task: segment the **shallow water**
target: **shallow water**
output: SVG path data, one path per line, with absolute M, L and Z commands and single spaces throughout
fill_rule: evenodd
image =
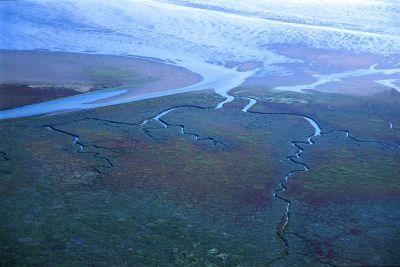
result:
M 377 80 L 376 82 L 390 88 L 392 88 L 398 91 L 399 93 L 400 91 L 400 85 L 395 84 L 395 82 L 400 82 L 400 78 L 399 80 L 393 79 L 387 79 L 385 80 Z
M 312 76 L 317 80 L 315 82 L 308 84 L 297 85 L 291 86 L 283 86 L 275 87 L 276 90 L 287 91 L 299 92 L 303 92 L 303 90 L 311 90 L 315 89 L 319 86 L 332 82 L 339 82 L 347 78 L 361 77 L 378 74 L 385 75 L 391 75 L 400 73 L 400 68 L 386 69 L 378 69 L 376 64 L 367 69 L 361 69 L 339 73 L 326 74 L 320 75 L 316 75 Z M 397 80 L 393 79 L 389 79 L 387 80 L 377 80 L 375 81 L 387 87 L 397 89 L 400 93 L 400 87 L 392 83 Z
M 249 102 L 242 110 L 242 112 L 246 112 L 253 106 L 258 102 L 254 99 L 252 98 L 246 98 L 250 101 Z
M 278 90 L 301 91 L 305 89 L 313 89 L 326 83 L 352 77 L 360 77 L 372 74 L 379 74 L 383 76 L 378 82 L 384 86 L 398 88 L 388 79 L 398 79 L 390 75 L 400 74 L 400 69 L 395 67 L 400 50 L 400 2 L 387 0 L 372 0 L 368 1 L 352 0 L 347 1 L 319 0 L 300 1 L 286 0 L 279 1 L 265 0 L 237 0 L 233 6 L 228 0 L 209 1 L 195 0 L 150 0 L 146 1 L 132 0 L 108 1 L 100 0 L 94 5 L 89 1 L 70 0 L 66 1 L 0 1 L 2 31 L 0 31 L 0 49 L 63 51 L 149 57 L 186 68 L 203 76 L 204 80 L 198 84 L 169 91 L 99 103 L 92 103 L 97 100 L 103 100 L 110 96 L 118 95 L 123 91 L 113 91 L 89 94 L 83 97 L 73 97 L 1 112 L 0 118 L 12 118 L 42 114 L 67 110 L 92 108 L 184 92 L 208 89 L 213 89 L 227 100 L 218 105 L 218 109 L 233 99 L 227 91 L 239 85 L 253 75 L 259 76 L 270 74 L 283 78 L 294 70 L 289 67 L 293 63 L 306 63 L 307 60 L 300 55 L 296 58 L 282 55 L 272 47 L 281 45 L 302 46 L 312 49 L 321 49 L 378 55 L 389 62 L 384 66 L 374 67 L 324 75 L 314 75 L 315 81 L 309 84 L 277 87 Z M 262 63 L 260 69 L 247 72 L 239 72 L 235 69 L 224 67 L 225 62 L 247 62 L 256 61 Z

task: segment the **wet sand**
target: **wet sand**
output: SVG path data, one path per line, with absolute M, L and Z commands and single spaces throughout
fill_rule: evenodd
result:
M 0 55 L 0 94 L 1 98 L 0 109 L 6 109 L 82 93 L 104 89 L 119 88 L 129 89 L 128 94 L 138 96 L 156 92 L 160 92 L 190 85 L 201 81 L 201 76 L 183 68 L 150 59 L 132 57 L 101 55 L 74 53 L 37 51 L 15 51 L 1 50 Z

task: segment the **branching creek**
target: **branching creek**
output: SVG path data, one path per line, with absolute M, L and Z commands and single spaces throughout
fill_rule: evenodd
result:
M 284 233 L 290 222 L 290 210 L 291 200 L 282 196 L 282 193 L 287 190 L 285 183 L 296 173 L 307 172 L 311 169 L 306 163 L 299 161 L 306 146 L 315 144 L 314 138 L 324 135 L 335 133 L 344 133 L 346 137 L 358 143 L 374 143 L 382 145 L 386 147 L 399 147 L 395 145 L 381 141 L 370 140 L 360 140 L 352 136 L 348 130 L 341 129 L 324 132 L 316 121 L 312 118 L 308 116 L 296 113 L 264 112 L 250 110 L 258 101 L 248 97 L 239 97 L 249 101 L 241 111 L 247 113 L 262 115 L 272 115 L 293 116 L 301 118 L 313 127 L 314 133 L 308 137 L 304 141 L 292 140 L 291 145 L 297 150 L 293 155 L 289 155 L 286 159 L 299 167 L 291 170 L 281 179 L 273 193 L 274 198 L 285 203 L 286 206 L 283 217 L 281 222 L 277 222 L 277 228 L 276 232 L 277 238 L 283 243 L 283 256 L 272 261 L 270 263 L 286 258 L 289 254 L 289 243 L 287 238 Z M 115 166 L 110 159 L 104 156 L 99 152 L 95 152 L 87 151 L 87 145 L 80 141 L 79 135 L 57 128 L 59 126 L 86 120 L 94 120 L 102 122 L 107 126 L 110 124 L 119 125 L 128 125 L 142 127 L 143 132 L 148 136 L 153 138 L 152 129 L 164 129 L 172 127 L 180 129 L 180 133 L 188 136 L 194 139 L 194 141 L 211 141 L 215 148 L 227 148 L 228 146 L 224 141 L 211 137 L 201 137 L 199 133 L 189 132 L 184 124 L 173 124 L 162 118 L 166 115 L 177 110 L 190 108 L 193 109 L 206 110 L 223 108 L 224 104 L 235 100 L 235 97 L 229 96 L 229 102 L 227 97 L 215 107 L 204 107 L 192 105 L 183 105 L 171 107 L 158 113 L 157 115 L 146 119 L 138 123 L 132 123 L 94 118 L 86 118 L 59 124 L 53 124 L 43 125 L 46 129 L 58 132 L 68 136 L 72 138 L 72 143 L 80 148 L 75 152 L 90 154 L 96 158 L 101 160 L 106 164 L 92 166 L 93 171 L 100 176 L 104 174 L 101 169 L 109 169 Z M 160 124 L 162 128 L 149 128 L 149 122 L 152 120 Z M 111 149 L 95 145 L 90 145 L 96 148 Z
M 289 243 L 285 235 L 285 230 L 289 223 L 290 213 L 290 207 L 291 201 L 280 194 L 286 190 L 285 182 L 289 180 L 292 175 L 298 172 L 305 172 L 309 171 L 309 167 L 305 163 L 298 161 L 303 151 L 303 147 L 299 144 L 306 144 L 311 145 L 315 144 L 312 138 L 321 135 L 321 129 L 316 121 L 309 117 L 298 114 L 286 113 L 272 113 L 264 112 L 250 111 L 249 109 L 256 104 L 256 100 L 251 98 L 246 98 L 250 101 L 241 111 L 255 114 L 274 115 L 282 115 L 295 116 L 300 117 L 306 120 L 314 129 L 314 134 L 308 137 L 306 142 L 304 141 L 291 141 L 291 145 L 295 147 L 297 150 L 295 154 L 287 157 L 287 160 L 298 165 L 301 168 L 292 170 L 286 174 L 283 178 L 279 183 L 277 189 L 275 189 L 273 194 L 275 198 L 280 200 L 286 203 L 286 207 L 283 221 L 277 228 L 277 235 L 279 239 L 284 243 L 283 248 L 284 256 L 289 255 Z

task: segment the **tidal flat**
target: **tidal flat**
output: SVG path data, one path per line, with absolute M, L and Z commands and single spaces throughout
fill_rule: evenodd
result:
M 8 109 L 74 95 L 109 89 L 114 90 L 128 87 L 126 94 L 135 96 L 169 90 L 190 85 L 201 81 L 201 76 L 185 69 L 169 64 L 164 61 L 151 58 L 83 53 L 57 52 L 34 50 L 0 50 L 0 110 Z
M 11 266 L 304 266 L 400 266 L 400 37 L 400 1 L 387 0 L 305 1 L 281 0 L 224 0 L 212 1 L 194 0 L 38 1 L 0 1 L 0 237 L 0 265 Z

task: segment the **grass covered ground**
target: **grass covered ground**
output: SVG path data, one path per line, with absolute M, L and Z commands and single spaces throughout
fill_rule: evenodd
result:
M 256 88 L 237 88 L 238 95 L 255 97 L 258 101 L 247 114 L 241 111 L 248 101 L 240 97 L 220 110 L 213 109 L 222 99 L 209 91 L 171 96 L 128 104 L 47 117 L 6 121 L 1 123 L 0 160 L 1 228 L 0 258 L 5 265 L 35 264 L 40 265 L 175 265 L 180 266 L 203 265 L 213 266 L 318 265 L 397 265 L 400 261 L 396 247 L 399 243 L 397 222 L 399 218 L 399 148 L 395 147 L 400 134 L 384 123 L 390 121 L 396 126 L 398 96 L 369 98 L 324 94 L 298 94 L 267 91 Z M 297 152 L 291 141 L 304 142 L 315 131 L 308 122 L 296 114 L 307 115 L 317 120 L 325 134 L 314 138 L 315 145 L 300 143 L 304 150 L 298 161 L 306 163 L 311 171 L 293 174 L 280 196 L 291 201 L 288 225 L 279 236 L 285 221 L 286 202 L 273 196 L 286 173 L 303 167 L 286 159 Z M 169 108 L 180 107 L 161 118 L 168 128 L 154 120 L 144 121 Z M 372 103 L 373 112 L 365 117 L 363 108 Z M 355 139 L 347 138 L 345 132 L 329 132 L 336 129 L 348 130 Z M 272 112 L 286 114 L 257 114 L 250 111 Z M 360 140 L 376 140 L 371 143 Z

